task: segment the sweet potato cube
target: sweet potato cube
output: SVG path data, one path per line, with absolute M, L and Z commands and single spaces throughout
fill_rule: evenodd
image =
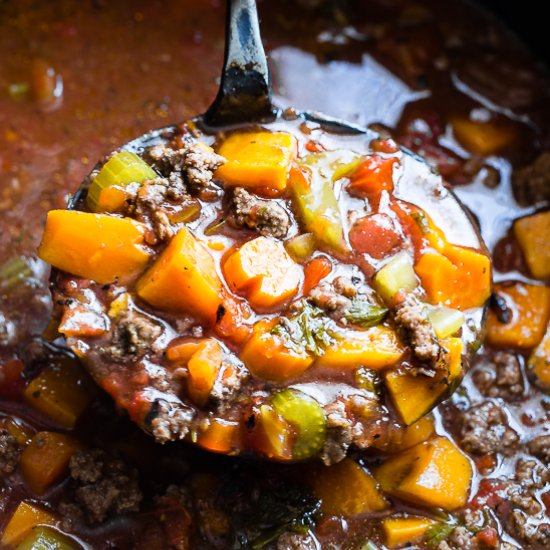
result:
M 316 364 L 318 366 L 345 370 L 349 369 L 353 370 L 362 366 L 374 369 L 382 369 L 393 365 L 400 359 L 404 351 L 403 347 L 394 331 L 386 327 L 376 326 L 364 331 L 354 331 L 347 334 L 345 338 L 339 340 L 327 347 L 324 354 L 317 359 Z
M 350 517 L 369 512 L 377 512 L 388 508 L 389 504 L 380 492 L 376 480 L 362 467 L 351 459 L 347 458 L 342 461 L 328 467 L 320 465 L 315 466 L 312 470 L 310 478 L 313 491 L 315 495 L 321 502 L 321 510 L 328 515 Z
M 418 542 L 423 536 L 428 528 L 436 522 L 433 520 L 423 517 L 416 517 L 409 516 L 405 517 L 391 517 L 387 518 L 382 521 L 382 528 L 384 533 L 386 545 L 391 548 L 411 543 Z
M 274 195 L 279 194 L 285 190 L 291 164 L 297 153 L 297 141 L 293 135 L 285 132 L 277 132 L 260 131 L 254 132 L 234 133 L 227 137 L 217 152 L 228 160 L 216 172 L 216 176 L 220 177 L 228 186 L 239 186 L 248 188 L 267 195 Z
M 388 453 L 397 453 L 409 448 L 430 438 L 435 433 L 434 420 L 432 415 L 427 415 L 422 417 L 416 422 L 397 432 L 395 436 L 379 444 L 373 445 Z
M 528 364 L 531 371 L 535 376 L 537 385 L 544 389 L 550 389 L 550 328 L 549 326 L 542 340 L 539 344 L 533 351 L 529 357 Z
M 22 475 L 25 481 L 34 493 L 41 495 L 54 484 L 63 477 L 67 470 L 70 458 L 81 446 L 76 440 L 64 434 L 53 432 L 38 432 L 23 451 L 20 458 L 20 466 Z
M 475 153 L 486 156 L 495 154 L 510 145 L 516 139 L 517 134 L 509 121 L 500 119 L 485 121 L 456 117 L 451 122 L 454 134 L 457 140 L 468 150 Z
M 495 286 L 495 292 L 505 300 L 512 314 L 510 322 L 504 323 L 499 320 L 495 312 L 490 310 L 487 319 L 487 341 L 491 344 L 498 347 L 513 347 L 527 349 L 535 347 L 541 340 L 546 330 L 550 316 L 550 288 L 545 286 L 530 285 L 519 282 L 509 286 L 500 284 Z
M 281 381 L 296 377 L 303 373 L 313 362 L 313 356 L 306 351 L 300 352 L 286 347 L 281 337 L 270 332 L 274 325 L 274 321 L 262 322 L 255 324 L 253 336 L 246 343 L 240 355 L 241 359 L 250 372 L 260 378 L 275 381 Z
M 138 274 L 144 270 L 149 259 L 149 253 L 144 244 L 145 226 L 137 221 L 127 218 L 120 218 L 106 215 L 64 210 L 53 210 L 48 213 L 45 230 L 37 253 L 41 259 L 62 270 L 77 276 L 91 279 L 101 284 L 110 283 L 118 279 L 124 281 Z
M 435 437 L 389 458 L 380 466 L 374 469 L 374 476 L 380 484 L 382 490 L 389 494 L 415 504 L 430 507 L 440 507 L 448 511 L 461 507 L 467 502 L 473 472 L 470 462 L 451 441 L 443 437 Z
M 239 426 L 238 422 L 230 421 L 214 418 L 209 421 L 209 426 L 199 432 L 197 441 L 200 446 L 213 452 L 226 453 L 230 452 L 234 445 Z
M 513 227 L 515 235 L 519 243 L 532 276 L 538 279 L 545 279 L 550 278 L 550 211 L 546 211 L 522 218 L 516 221 Z
M 36 525 L 56 525 L 59 521 L 52 513 L 30 502 L 23 501 L 18 506 L 3 530 L 1 541 L 3 547 L 7 547 L 18 544 Z
M 437 377 L 415 376 L 410 373 L 400 369 L 393 370 L 387 373 L 385 379 L 385 385 L 389 392 L 394 405 L 405 424 L 410 425 L 429 412 L 448 388 L 450 383 L 461 375 L 462 341 L 458 338 L 450 338 L 441 342 L 449 352 L 449 370 L 448 377 Z
M 205 405 L 212 390 L 215 381 L 220 371 L 222 364 L 222 352 L 220 344 L 215 339 L 208 339 L 204 341 L 190 358 L 187 364 L 188 373 L 187 382 L 187 390 L 191 398 L 197 405 L 201 406 Z
M 245 243 L 227 259 L 223 266 L 224 276 L 230 288 L 234 290 L 244 292 L 253 307 L 261 309 L 267 309 L 275 307 L 295 295 L 302 279 L 302 269 L 289 255 L 281 243 L 265 237 L 259 237 Z
M 177 312 L 187 312 L 198 316 L 212 323 L 215 322 L 219 308 L 223 307 L 222 284 L 217 273 L 214 260 L 206 246 L 196 239 L 187 228 L 183 227 L 172 239 L 167 247 L 151 267 L 139 280 L 136 287 L 138 295 L 148 303 L 160 309 Z
M 45 369 L 29 383 L 24 393 L 25 400 L 31 407 L 65 428 L 72 428 L 91 401 L 95 394 L 95 387 L 77 362 L 71 359 L 66 359 Z

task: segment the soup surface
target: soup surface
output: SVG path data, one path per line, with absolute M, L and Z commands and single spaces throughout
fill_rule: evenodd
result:
M 223 5 L 192 2 L 65 2 L 49 5 L 29 1 L 0 4 L 0 121 L 0 210 L 0 367 L 1 371 L 0 520 L 3 547 L 33 548 L 41 541 L 56 540 L 59 548 L 355 548 L 398 547 L 407 543 L 431 548 L 546 548 L 549 543 L 549 446 L 547 390 L 550 386 L 548 321 L 550 314 L 548 181 L 549 149 L 548 76 L 521 46 L 489 18 L 463 3 L 409 2 L 261 2 L 262 27 L 271 60 L 278 104 L 318 109 L 374 128 L 428 159 L 474 213 L 493 258 L 496 287 L 491 298 L 486 341 L 455 397 L 405 430 L 401 419 L 376 448 L 357 450 L 334 466 L 265 464 L 206 453 L 179 441 L 158 445 L 138 428 L 95 385 L 57 337 L 58 326 L 49 323 L 52 311 L 46 266 L 35 257 L 48 210 L 66 208 L 66 200 L 97 160 L 147 129 L 185 120 L 204 110 L 213 96 L 223 52 Z M 235 239 L 233 231 L 246 232 L 248 242 L 264 236 L 230 227 L 217 229 L 211 240 Z M 301 142 L 322 141 L 319 128 L 305 125 Z M 291 425 L 288 437 L 292 447 L 300 433 Z

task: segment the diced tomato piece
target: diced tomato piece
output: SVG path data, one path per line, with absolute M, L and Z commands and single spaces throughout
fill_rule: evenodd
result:
M 325 277 L 332 271 L 332 264 L 329 258 L 323 255 L 320 255 L 307 262 L 304 268 L 304 273 L 303 294 L 306 295 Z
M 370 145 L 373 151 L 382 153 L 391 154 L 395 153 L 399 151 L 399 147 L 393 139 L 389 138 L 381 138 L 383 137 L 371 141 Z
M 478 540 L 480 542 L 486 546 L 491 547 L 497 547 L 498 543 L 498 535 L 497 530 L 491 527 L 487 527 L 478 533 L 476 537 Z
M 310 140 L 306 143 L 305 148 L 310 152 L 321 152 L 326 150 L 326 149 L 322 144 L 315 140 Z
M 379 195 L 383 191 L 392 192 L 394 187 L 393 176 L 394 166 L 398 165 L 399 161 L 394 157 L 387 158 L 376 155 L 370 155 L 359 165 L 350 178 L 350 183 L 347 188 L 348 192 L 356 196 L 366 197 Z
M 351 246 L 356 252 L 369 254 L 373 259 L 382 259 L 392 251 L 399 247 L 402 241 L 402 237 L 397 231 L 391 218 L 384 214 L 373 214 L 357 221 L 353 226 L 350 231 L 349 237 Z

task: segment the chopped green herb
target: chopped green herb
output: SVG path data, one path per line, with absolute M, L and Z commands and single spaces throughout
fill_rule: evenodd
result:
M 371 541 L 367 541 L 366 543 L 361 546 L 360 550 L 379 550 L 379 548 L 375 543 Z
M 350 323 L 363 328 L 368 328 L 379 324 L 384 318 L 387 313 L 387 309 L 373 304 L 363 299 L 354 299 L 350 307 L 347 309 L 345 317 Z
M 427 219 L 425 214 L 421 212 L 415 212 L 411 214 L 411 218 L 413 219 L 420 229 L 422 233 L 422 234 L 427 235 L 430 231 L 430 227 Z
M 431 548 L 435 548 L 437 545 L 448 537 L 449 537 L 456 527 L 457 526 L 452 524 L 446 523 L 439 523 L 432 525 L 426 530 L 425 541 L 426 545 Z

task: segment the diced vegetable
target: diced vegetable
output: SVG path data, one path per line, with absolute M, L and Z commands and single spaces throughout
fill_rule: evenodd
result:
M 394 187 L 393 178 L 394 168 L 399 165 L 399 161 L 394 157 L 387 158 L 376 155 L 369 155 L 364 159 L 350 176 L 350 183 L 347 188 L 350 193 L 362 196 L 370 196 L 379 194 L 383 191 L 392 192 Z
M 321 502 L 321 510 L 328 515 L 350 518 L 361 514 L 382 511 L 389 507 L 388 502 L 381 493 L 375 479 L 362 467 L 351 459 L 347 458 L 330 466 L 317 465 L 312 468 L 310 479 L 314 494 Z
M 382 526 L 385 538 L 386 545 L 391 548 L 403 545 L 417 542 L 422 538 L 429 526 L 435 524 L 435 521 L 424 517 L 416 517 L 409 516 L 405 517 L 393 517 L 385 518 L 382 522 Z
M 119 218 L 105 215 L 66 210 L 53 210 L 48 213 L 46 225 L 38 253 L 40 258 L 58 268 L 74 275 L 91 279 L 101 284 L 110 283 L 116 280 L 123 281 L 136 275 L 143 271 L 149 259 L 149 253 L 144 245 L 145 225 L 128 218 Z
M 8 522 L 4 528 L 0 542 L 6 547 L 20 543 L 29 532 L 35 527 L 39 525 L 56 525 L 59 521 L 52 513 L 30 502 L 22 501 L 18 506 Z
M 216 172 L 216 176 L 220 177 L 228 186 L 241 186 L 269 195 L 279 194 L 285 190 L 290 166 L 297 153 L 297 139 L 292 135 L 285 132 L 277 132 L 260 131 L 254 132 L 233 133 L 223 141 L 218 153 L 228 160 Z
M 20 463 L 21 472 L 25 481 L 34 493 L 41 495 L 55 483 L 63 477 L 67 471 L 70 458 L 81 446 L 76 440 L 64 434 L 52 432 L 38 432 L 21 454 Z
M 531 372 L 535 375 L 537 384 L 544 389 L 550 389 L 550 328 L 549 326 L 542 340 L 536 348 L 534 349 L 529 358 L 528 363 Z
M 513 313 L 511 320 L 507 323 L 502 323 L 494 312 L 490 310 L 487 319 L 487 341 L 494 346 L 503 347 L 515 347 L 525 349 L 534 348 L 541 340 L 546 330 L 550 316 L 550 288 L 545 286 L 539 286 L 520 283 L 516 283 L 510 286 L 500 284 L 495 286 L 495 291 L 497 295 L 504 299 Z
M 347 247 L 344 238 L 343 227 L 339 204 L 333 186 L 335 171 L 338 165 L 338 161 L 327 162 L 326 158 L 327 152 L 326 153 L 312 154 L 300 161 L 299 165 L 291 168 L 289 183 L 294 206 L 305 229 L 315 235 L 317 242 L 337 251 L 343 252 Z M 346 158 L 341 164 L 346 164 Z M 336 151 L 332 153 L 340 153 Z
M 76 543 L 55 530 L 54 529 L 42 526 L 37 526 L 32 529 L 31 533 L 18 545 L 16 550 L 77 550 L 82 547 Z
M 461 366 L 462 342 L 460 338 L 450 338 L 439 343 L 449 351 L 448 378 L 441 378 L 442 373 L 438 376 L 432 377 L 415 376 L 410 373 L 400 369 L 393 370 L 387 373 L 385 379 L 385 384 L 391 396 L 393 403 L 405 424 L 411 425 L 428 412 L 448 389 L 451 382 L 460 377 L 462 370 Z
M 303 373 L 313 362 L 313 357 L 305 348 L 299 349 L 287 347 L 286 342 L 280 335 L 273 333 L 274 321 L 261 321 L 255 325 L 253 334 L 244 347 L 240 355 L 241 359 L 248 369 L 257 377 L 268 380 L 281 381 L 296 377 Z
M 467 149 L 472 152 L 486 156 L 495 154 L 511 144 L 516 139 L 517 134 L 511 126 L 509 122 L 496 119 L 486 121 L 455 117 L 451 121 L 453 132 L 457 140 Z
M 374 445 L 387 453 L 395 453 L 400 452 L 426 440 L 432 436 L 435 431 L 433 415 L 425 415 L 414 423 L 397 432 L 398 436 L 386 441 L 381 445 Z
M 294 262 L 280 242 L 264 237 L 259 237 L 244 244 L 226 260 L 223 266 L 223 270 L 226 281 L 231 289 L 244 292 L 253 307 L 263 309 L 272 308 L 289 299 L 297 293 L 302 277 L 302 271 L 299 265 Z
M 402 238 L 390 217 L 384 214 L 377 213 L 369 215 L 356 221 L 352 227 L 349 234 L 350 244 L 355 251 L 362 254 L 368 254 L 371 258 L 378 259 L 382 259 L 388 256 L 400 245 Z
M 22 421 L 15 417 L 4 417 L 0 419 L 0 428 L 5 429 L 17 441 L 18 445 L 22 446 L 26 446 L 33 437 L 33 431 L 28 427 L 22 423 Z
M 319 255 L 307 262 L 304 267 L 304 280 L 302 290 L 302 295 L 307 296 L 311 290 L 319 284 L 332 270 L 332 262 L 327 256 Z
M 399 292 L 412 290 L 418 286 L 418 280 L 415 273 L 411 258 L 404 252 L 395 256 L 376 273 L 373 282 L 375 288 L 380 295 L 387 303 L 392 303 Z
M 206 339 L 192 355 L 187 364 L 188 373 L 187 382 L 187 390 L 191 398 L 197 405 L 201 406 L 205 405 L 209 397 L 216 379 L 220 371 L 222 363 L 222 352 L 220 344 L 215 339 Z
M 317 366 L 346 370 L 352 370 L 362 366 L 373 369 L 382 369 L 394 365 L 402 356 L 404 349 L 393 330 L 383 326 L 376 326 L 364 331 L 349 331 L 326 348 L 323 355 L 316 360 Z
M 28 282 L 33 276 L 33 272 L 27 258 L 23 256 L 17 256 L 7 261 L 0 266 L 0 289 L 7 290 L 11 290 L 23 283 Z
M 238 422 L 229 421 L 222 419 L 213 418 L 208 421 L 208 426 L 204 429 L 200 429 L 197 441 L 200 446 L 212 452 L 227 453 L 233 448 L 235 437 L 238 431 L 239 426 Z
M 146 180 L 151 180 L 158 177 L 157 173 L 143 160 L 137 154 L 127 151 L 121 151 L 114 154 L 101 168 L 99 172 L 93 179 L 88 190 L 87 199 L 87 205 L 93 212 L 97 212 L 100 195 L 104 189 L 114 186 L 119 186 L 123 188 L 127 185 L 134 182 L 138 183 L 142 183 Z
M 312 255 L 316 248 L 316 239 L 313 233 L 305 233 L 296 236 L 290 239 L 285 242 L 285 247 L 287 251 L 294 260 L 298 262 L 302 262 L 308 259 Z
M 428 318 L 438 338 L 444 339 L 457 333 L 461 328 L 464 322 L 464 317 L 463 312 L 442 306 L 440 306 L 435 308 L 429 313 Z
M 29 383 L 24 393 L 25 400 L 31 407 L 65 428 L 72 428 L 92 400 L 95 394 L 95 387 L 77 362 L 71 359 L 67 359 L 45 369 Z
M 219 310 L 223 306 L 222 295 L 222 284 L 216 270 L 215 262 L 206 246 L 194 237 L 187 228 L 183 227 L 170 242 L 167 247 L 149 269 L 139 280 L 136 287 L 138 295 L 148 303 L 163 310 L 192 313 L 214 324 Z
M 438 507 L 450 511 L 462 506 L 468 501 L 468 495 L 473 473 L 471 463 L 451 441 L 443 437 L 435 437 L 389 458 L 380 466 L 374 469 L 374 476 L 378 481 L 383 491 L 412 503 L 430 507 Z
M 431 303 L 444 305 L 461 311 L 483 305 L 490 295 L 491 289 L 491 263 L 489 257 L 482 253 L 468 248 L 447 244 L 443 253 L 432 250 L 425 252 L 420 258 L 416 265 L 415 270 L 419 277 Z
M 347 309 L 345 315 L 346 320 L 353 325 L 366 329 L 381 323 L 385 317 L 388 311 L 387 309 L 376 305 L 366 300 L 360 299 L 353 299 L 350 306 Z
M 546 211 L 522 218 L 516 221 L 513 227 L 515 235 L 519 243 L 532 276 L 538 279 L 545 279 L 550 278 L 550 211 Z
M 255 438 L 254 447 L 271 459 L 284 460 L 289 460 L 292 455 L 292 428 L 274 409 L 271 405 L 263 404 L 260 408 L 260 413 L 257 418 L 257 426 L 255 429 Z
M 355 371 L 355 380 L 358 387 L 372 393 L 379 393 L 382 383 L 382 379 L 377 371 L 369 368 L 361 367 Z
M 293 390 L 283 390 L 272 397 L 271 402 L 274 409 L 285 421 L 291 424 L 297 434 L 292 450 L 292 460 L 300 460 L 316 456 L 321 450 L 326 440 L 326 422 L 323 410 L 319 403 L 312 398 L 300 392 Z

